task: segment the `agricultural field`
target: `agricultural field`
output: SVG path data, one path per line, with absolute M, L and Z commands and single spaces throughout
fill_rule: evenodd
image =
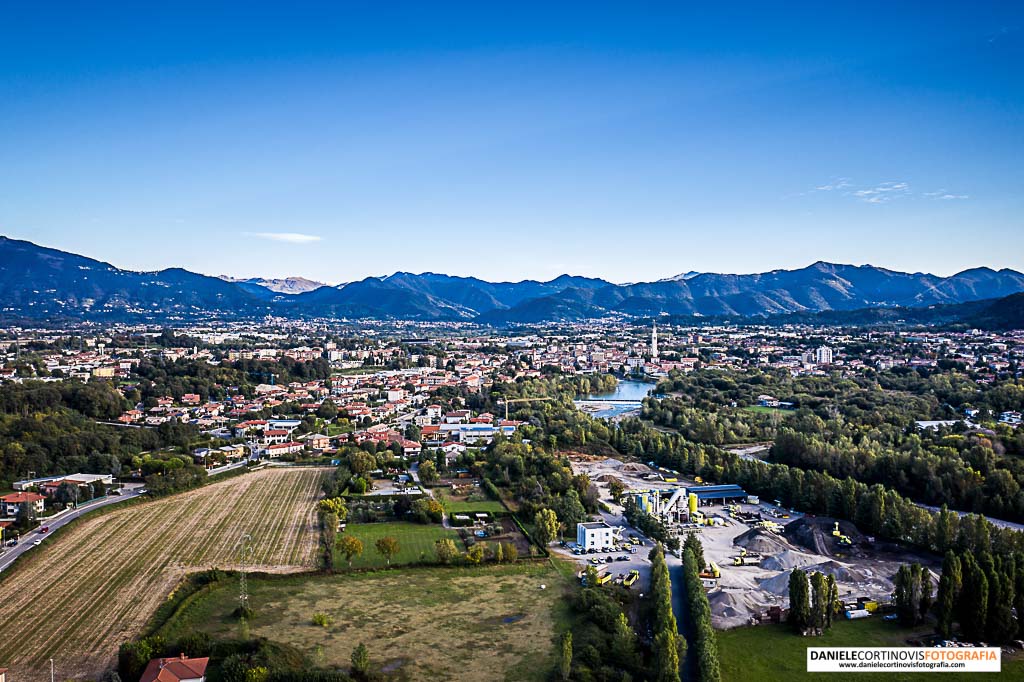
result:
M 566 595 L 572 581 L 547 562 L 469 568 L 413 567 L 381 571 L 295 577 L 254 578 L 249 581 L 250 603 L 256 615 L 249 621 L 250 635 L 296 647 L 319 665 L 348 667 L 352 650 L 361 642 L 369 648 L 372 665 L 407 675 L 410 680 L 460 679 L 481 682 L 505 680 L 548 680 L 554 665 L 557 633 L 567 620 Z M 235 636 L 239 627 L 232 613 L 237 604 L 237 591 L 233 584 L 223 584 L 192 601 L 159 631 L 170 640 L 196 630 L 227 638 Z M 312 623 L 316 613 L 324 613 L 331 622 L 325 627 Z
M 838 647 L 854 646 L 879 647 L 907 646 L 907 640 L 925 636 L 932 631 L 926 626 L 908 630 L 876 618 L 852 621 L 842 620 L 835 623 L 830 631 L 820 638 L 806 638 L 795 635 L 790 628 L 783 625 L 769 625 L 739 628 L 717 632 L 722 682 L 741 682 L 747 680 L 817 680 L 824 682 L 846 679 L 867 682 L 878 680 L 906 682 L 935 679 L 934 673 L 810 673 L 806 673 L 806 648 L 819 646 Z M 1024 658 L 1009 659 L 1004 653 L 1000 677 L 1008 679 L 1024 679 Z
M 363 545 L 363 554 L 353 559 L 352 568 L 380 568 L 386 566 L 386 561 L 376 550 L 374 544 L 379 538 L 387 536 L 395 538 L 399 544 L 399 552 L 391 561 L 392 566 L 426 561 L 430 562 L 435 560 L 435 542 L 440 539 L 447 538 L 453 539 L 460 550 L 464 548 L 456 532 L 437 525 L 427 525 L 404 522 L 348 524 L 345 533 L 359 539 Z M 339 569 L 348 568 L 348 563 L 340 551 L 336 556 L 335 566 Z
M 208 568 L 235 568 L 239 562 L 238 542 L 243 533 L 252 534 L 254 551 L 247 563 L 262 572 L 285 572 L 314 568 L 317 532 L 314 507 L 325 470 L 272 468 L 227 479 L 186 493 L 86 517 L 64 529 L 22 558 L 0 580 L 0 622 L 4 625 L 0 645 L 0 662 L 20 679 L 40 679 L 52 656 L 60 677 L 94 676 L 113 664 L 119 643 L 136 635 L 153 612 L 185 573 Z

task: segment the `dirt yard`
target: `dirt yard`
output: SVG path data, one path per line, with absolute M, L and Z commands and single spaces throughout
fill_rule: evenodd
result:
M 119 644 L 136 634 L 179 579 L 187 572 L 211 567 L 228 568 L 238 566 L 238 543 L 243 532 L 252 534 L 254 551 L 249 564 L 261 571 L 284 572 L 313 567 L 316 536 L 313 509 L 325 470 L 273 468 L 232 478 L 186 493 L 85 518 L 60 532 L 23 558 L 5 574 L 0 586 L 0 621 L 3 631 L 0 641 L 0 662 L 18 679 L 42 679 L 52 656 L 59 678 L 94 677 L 112 664 Z

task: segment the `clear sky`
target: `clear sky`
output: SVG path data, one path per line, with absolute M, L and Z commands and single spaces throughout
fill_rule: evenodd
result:
M 399 271 L 431 271 L 498 279 L 549 278 L 565 272 L 625 281 L 652 280 L 688 271 L 755 272 L 825 260 L 948 274 L 977 265 L 1024 269 L 1024 2 L 703 3 L 716 9 L 686 8 L 687 3 L 273 3 L 119 3 L 4 3 L 0 11 L 0 233 L 142 270 L 179 266 L 210 274 L 304 276 L 334 283 Z

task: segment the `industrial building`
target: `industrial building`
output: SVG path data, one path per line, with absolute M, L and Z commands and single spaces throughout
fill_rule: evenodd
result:
M 732 484 L 724 485 L 700 485 L 660 490 L 651 490 L 631 491 L 625 494 L 632 499 L 639 509 L 656 516 L 671 516 L 681 520 L 695 514 L 700 506 L 746 500 L 749 496 L 740 486 Z
M 611 526 L 601 520 L 600 522 L 586 522 L 577 524 L 577 545 L 582 548 L 587 549 L 598 549 L 611 548 L 614 544 L 614 530 Z

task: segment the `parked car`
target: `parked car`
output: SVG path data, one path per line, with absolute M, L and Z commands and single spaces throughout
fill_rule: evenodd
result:
M 618 557 L 618 561 L 627 561 L 631 558 L 627 555 L 622 555 Z
M 36 539 L 33 543 L 34 546 L 38 546 L 42 544 L 42 540 Z

